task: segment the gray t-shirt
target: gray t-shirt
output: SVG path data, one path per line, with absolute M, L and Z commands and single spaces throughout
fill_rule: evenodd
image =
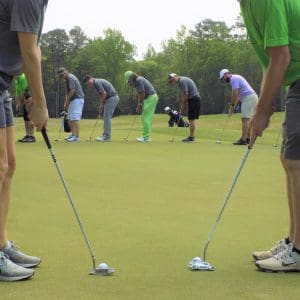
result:
M 77 98 L 84 98 L 84 94 L 80 83 L 76 76 L 70 73 L 69 73 L 66 80 L 67 88 L 67 92 L 68 92 L 72 89 L 76 90 L 75 91 L 75 92 L 70 100 L 72 101 L 73 100 Z
M 111 83 L 104 79 L 95 79 L 94 82 L 94 86 L 96 90 L 99 94 L 101 94 L 105 92 L 107 94 L 107 98 L 118 95 L 117 94 L 117 92 Z
M 22 62 L 18 39 L 18 32 L 23 32 L 32 33 L 38 35 L 39 40 L 42 29 L 45 9 L 48 1 L 42 0 L 33 0 L 29 1 L 19 0 L 0 0 L 0 39 L 1 43 L 0 50 L 0 71 L 1 71 L 10 75 L 16 75 L 22 72 Z
M 143 77 L 142 76 L 138 76 L 135 82 L 135 86 L 138 92 L 138 93 L 143 92 L 145 92 L 145 98 L 146 98 L 150 95 L 152 95 L 156 93 L 155 89 L 153 87 L 149 81 Z
M 194 82 L 194 81 L 187 77 L 181 76 L 180 75 L 179 86 L 182 92 L 188 92 L 188 99 L 190 99 L 196 96 L 200 97 L 200 95 L 196 85 Z

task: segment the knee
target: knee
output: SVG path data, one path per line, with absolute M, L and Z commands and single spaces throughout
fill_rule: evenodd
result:
M 8 161 L 4 159 L 1 159 L 0 162 L 0 182 L 3 182 L 8 173 L 9 166 L 8 165 Z
M 300 175 L 300 160 L 294 160 L 286 159 L 282 159 L 282 162 L 284 166 L 288 172 L 291 176 L 295 176 L 299 177 Z

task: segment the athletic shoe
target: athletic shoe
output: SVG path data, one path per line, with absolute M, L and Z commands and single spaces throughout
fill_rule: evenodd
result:
M 245 138 L 245 140 L 242 138 L 241 138 L 235 142 L 233 142 L 233 145 L 247 145 L 247 141 Z
M 27 269 L 14 263 L 8 259 L 2 251 L 0 251 L 0 281 L 14 281 L 23 280 L 32 277 L 35 271 L 31 269 Z
M 11 261 L 15 264 L 16 264 L 22 267 L 27 268 L 35 267 L 40 264 L 41 260 L 39 257 L 30 256 L 23 253 L 20 250 L 12 241 L 8 241 L 5 247 L 0 250 L 9 258 L 10 262 Z
M 286 249 L 288 244 L 287 244 L 285 239 L 283 239 L 281 240 L 276 242 L 275 246 L 273 246 L 270 250 L 264 251 L 259 251 L 253 252 L 252 257 L 253 255 L 254 260 L 262 260 L 270 258 L 282 251 Z
M 34 136 L 28 136 L 24 138 L 23 138 L 22 142 L 25 143 L 32 143 L 36 142 L 36 141 Z
M 35 142 L 35 138 L 36 137 L 32 136 L 25 135 L 23 138 L 18 140 L 18 142 L 22 142 L 27 143 Z
M 143 138 L 145 137 L 141 137 L 136 139 L 138 142 L 151 142 L 151 138 L 147 137 Z
M 75 136 L 73 136 L 67 139 L 66 140 L 66 141 L 71 142 L 79 142 L 80 140 L 80 138 Z
M 195 140 L 195 138 L 190 136 L 182 140 L 182 142 L 194 142 Z
M 66 140 L 67 140 L 73 137 L 73 135 L 71 134 L 67 137 L 63 139 Z
M 101 136 L 99 137 L 98 138 L 97 136 L 96 141 L 103 142 L 108 142 L 111 140 L 106 138 L 105 138 Z
M 256 265 L 260 271 L 273 272 L 295 272 L 300 271 L 300 254 L 295 251 L 293 251 L 293 244 L 291 243 L 287 245 L 286 249 L 282 251 L 270 258 L 264 260 L 260 260 L 255 262 Z

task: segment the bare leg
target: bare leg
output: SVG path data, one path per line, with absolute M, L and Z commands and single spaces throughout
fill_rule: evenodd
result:
M 72 132 L 73 136 L 79 137 L 80 125 L 79 126 L 80 121 L 70 121 L 71 127 Z
M 34 126 L 32 122 L 30 121 L 24 121 L 25 123 L 25 127 L 26 135 L 29 136 L 34 136 Z
M 9 127 L 0 129 L 0 249 L 6 245 L 7 239 L 7 219 L 8 215 L 9 205 L 11 194 L 11 188 L 12 180 L 16 165 L 16 161 L 15 146 L 14 139 L 15 141 L 14 130 L 14 125 Z
M 295 160 L 283 159 L 283 163 L 287 172 L 288 192 L 288 201 L 290 209 L 291 223 L 291 230 L 292 238 L 291 240 L 296 248 L 300 250 L 300 160 Z
M 189 120 L 190 128 L 190 135 L 191 137 L 195 137 L 195 131 L 196 127 L 195 120 Z
M 249 126 L 250 128 L 250 118 L 242 118 L 242 139 L 245 140 L 250 137 Z

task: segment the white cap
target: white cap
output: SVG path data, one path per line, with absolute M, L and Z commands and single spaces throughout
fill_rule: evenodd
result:
M 170 73 L 168 77 L 170 83 L 174 78 L 176 78 L 174 77 L 178 75 L 174 73 Z
M 230 73 L 231 72 L 227 69 L 223 69 L 220 71 L 219 78 L 220 79 L 222 79 L 226 73 Z
M 167 112 L 170 110 L 171 110 L 171 108 L 167 106 L 163 109 Z

